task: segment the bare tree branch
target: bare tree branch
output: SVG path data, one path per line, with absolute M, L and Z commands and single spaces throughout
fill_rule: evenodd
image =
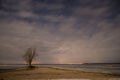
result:
M 36 49 L 34 48 L 28 48 L 26 52 L 23 56 L 23 57 L 30 68 L 31 66 L 32 68 L 32 63 L 33 59 L 37 56 L 36 51 Z

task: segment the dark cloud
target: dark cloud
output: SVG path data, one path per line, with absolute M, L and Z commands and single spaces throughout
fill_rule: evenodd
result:
M 39 55 L 37 59 L 39 64 L 40 63 L 74 63 L 95 62 L 119 62 L 120 43 L 120 27 L 119 19 L 120 21 L 119 8 L 119 1 L 117 0 L 97 0 L 93 1 L 89 0 L 38 0 L 1 0 L 0 5 L 0 52 L 1 50 L 0 57 L 0 63 L 23 63 L 22 55 L 23 55 L 28 47 L 35 47 L 37 48 L 37 52 Z

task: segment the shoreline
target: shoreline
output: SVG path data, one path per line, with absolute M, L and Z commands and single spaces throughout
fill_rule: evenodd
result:
M 52 68 L 50 69 L 54 68 L 53 69 L 66 70 L 78 71 L 82 72 L 91 73 L 96 73 L 107 74 L 116 75 L 120 75 L 119 73 L 115 73 L 105 72 L 93 71 L 82 70 L 73 68 L 68 68 L 56 67 L 35 67 L 35 69 L 44 68 Z M 21 67 L 23 68 L 10 69 L 0 69 L 0 73 L 3 72 L 8 72 L 22 70 L 26 70 L 28 68 L 25 67 Z
M 120 78 L 120 75 L 114 74 L 101 73 L 95 72 L 88 72 L 76 70 L 72 70 L 64 69 L 49 67 L 36 67 L 38 68 L 31 69 L 27 69 L 23 68 L 25 69 L 20 69 L 8 71 L 0 72 L 0 79 L 9 80 L 19 80 L 34 79 L 59 79 L 63 78 L 68 79 L 75 79 L 86 78 L 90 79 L 97 78 Z

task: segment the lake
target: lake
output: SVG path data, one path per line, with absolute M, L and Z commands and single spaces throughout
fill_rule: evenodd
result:
M 42 67 L 52 67 L 57 68 L 68 69 L 77 70 L 91 72 L 96 72 L 107 73 L 120 74 L 120 64 L 114 64 L 116 63 L 112 64 L 113 63 L 109 64 L 107 64 L 103 63 L 105 64 L 99 63 L 94 64 L 96 63 L 92 64 L 94 63 L 89 64 L 91 63 L 87 64 L 38 64 L 33 66 Z M 2 70 L 3 69 L 18 69 L 26 67 L 28 65 L 24 65 L 18 64 L 20 65 L 0 65 L 0 69 Z

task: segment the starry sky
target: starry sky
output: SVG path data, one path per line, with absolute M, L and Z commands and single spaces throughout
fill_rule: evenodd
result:
M 36 48 L 36 51 L 38 55 L 33 63 L 48 64 L 71 64 L 92 63 L 119 63 L 120 61 L 120 4 L 120 0 L 0 0 L 0 64 L 8 64 L 25 63 L 23 58 L 22 57 L 25 53 L 28 48 L 31 47 Z

